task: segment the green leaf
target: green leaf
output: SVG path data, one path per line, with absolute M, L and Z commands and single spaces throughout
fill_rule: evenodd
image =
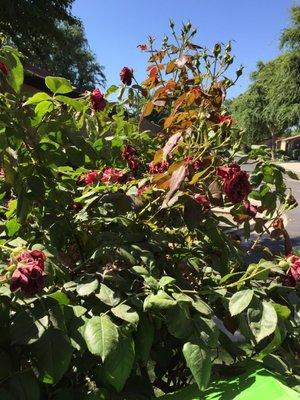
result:
M 200 313 L 205 315 L 210 316 L 213 314 L 213 311 L 208 304 L 199 298 L 197 298 L 192 304 L 195 309 Z
M 10 376 L 13 370 L 12 369 L 12 362 L 7 352 L 6 352 L 2 349 L 0 349 L 0 381 Z
M 111 311 L 115 316 L 132 324 L 137 325 L 139 321 L 139 316 L 137 312 L 131 307 L 125 304 L 121 304 L 111 309 Z
M 161 400 L 197 400 L 201 399 L 201 394 L 196 384 L 194 384 L 186 387 L 175 392 L 166 394 L 167 395 L 159 396 L 158 399 Z
M 144 301 L 144 310 L 151 310 L 149 309 L 156 310 L 160 310 L 167 309 L 176 305 L 176 303 L 169 295 L 162 291 L 160 291 L 156 294 L 151 294 L 146 297 Z
M 286 306 L 276 303 L 272 303 L 273 306 L 278 316 L 284 319 L 288 319 L 291 313 L 291 310 Z
M 5 386 L 7 387 L 7 390 L 12 397 L 8 397 L 7 399 L 15 400 L 40 400 L 40 391 L 38 383 L 32 371 L 29 370 L 16 374 L 10 378 Z M 7 400 L 0 393 L 1 400 Z
M 131 336 L 122 338 L 119 342 L 118 345 L 113 352 L 109 355 L 104 364 L 104 371 L 106 380 L 119 392 L 122 390 L 131 372 L 134 360 L 135 355 L 134 342 Z
M 145 364 L 148 361 L 151 348 L 153 343 L 154 337 L 154 326 L 148 315 L 142 314 L 140 317 L 139 323 L 135 337 L 136 346 L 136 350 L 138 358 L 142 360 Z
M 101 284 L 100 288 L 100 292 L 95 296 L 97 297 L 104 303 L 109 306 L 113 307 L 117 306 L 120 301 L 120 296 L 118 292 L 114 291 L 104 284 Z
M 103 362 L 107 357 L 117 346 L 119 336 L 117 327 L 106 314 L 99 316 L 95 316 L 88 320 L 85 326 L 83 335 L 89 350 L 92 354 L 97 355 L 101 357 Z
M 35 124 L 39 124 L 43 118 L 47 113 L 52 111 L 54 107 L 52 102 L 48 101 L 43 101 L 39 103 L 38 103 L 36 107 L 35 108 L 36 117 L 35 120 Z
M 183 347 L 183 354 L 185 358 L 187 365 L 191 372 L 200 390 L 204 390 L 207 386 L 209 382 L 210 378 L 211 370 L 211 361 L 209 352 L 205 349 L 201 348 L 198 344 L 190 342 L 186 342 Z
M 164 287 L 169 285 L 173 285 L 176 281 L 173 277 L 168 276 L 164 276 L 159 280 L 159 284 L 161 288 L 165 288 Z
M 53 292 L 55 293 L 48 294 L 48 297 L 55 299 L 59 304 L 63 305 L 67 305 L 71 302 L 70 301 L 67 295 L 63 292 L 58 290 L 59 291 Z
M 232 316 L 236 315 L 240 313 L 248 307 L 253 297 L 254 292 L 250 289 L 246 289 L 238 292 L 234 294 L 231 298 L 229 302 L 229 309 L 230 313 Z
M 299 178 L 298 174 L 294 172 L 289 170 L 285 170 L 285 172 L 290 178 L 295 180 L 299 180 Z
M 14 89 L 16 93 L 19 93 L 23 84 L 24 77 L 24 73 L 23 66 L 19 59 L 19 57 L 14 54 L 10 53 L 8 59 L 9 57 L 9 73 L 7 78 L 8 82 L 13 89 Z
M 49 384 L 56 384 L 63 376 L 69 367 L 72 355 L 72 348 L 68 338 L 61 330 L 50 328 L 43 335 L 39 341 L 32 345 L 31 350 L 32 356 L 39 373 L 39 379 L 43 382 Z
M 29 97 L 27 101 L 23 104 L 25 105 L 36 104 L 46 100 L 51 100 L 51 98 L 47 93 L 43 92 L 37 92 L 39 93 L 35 93 L 32 97 Z
M 255 337 L 257 342 L 259 342 L 266 337 L 272 334 L 275 330 L 277 325 L 278 319 L 277 314 L 273 306 L 270 302 L 263 300 L 261 307 L 258 309 L 256 308 L 252 309 L 252 308 L 248 310 L 248 316 L 249 326 L 252 332 Z
M 106 97 L 107 97 L 111 94 L 115 93 L 119 88 L 119 87 L 115 85 L 112 85 L 107 89 L 106 93 Z
M 276 326 L 276 327 L 272 341 L 262 350 L 260 352 L 257 358 L 258 360 L 262 360 L 265 357 L 271 353 L 276 351 L 277 349 L 285 339 L 287 333 L 285 328 L 286 327 L 278 325 L 280 326 Z
M 166 317 L 166 324 L 169 331 L 173 336 L 179 339 L 182 339 L 190 336 L 193 330 L 193 324 L 190 316 L 189 309 L 187 304 L 182 303 L 171 308 L 167 310 Z
M 12 343 L 15 344 L 21 345 L 34 343 L 36 341 L 41 337 L 47 328 L 49 323 L 49 317 L 42 312 L 40 308 L 36 308 L 28 310 L 20 310 L 14 315 L 10 329 L 11 339 Z
M 96 279 L 87 278 L 84 282 L 77 285 L 77 292 L 79 296 L 87 296 L 96 291 L 98 287 L 98 280 Z
M 9 237 L 13 237 L 19 230 L 21 226 L 17 219 L 15 218 L 8 220 L 5 225 L 6 227 L 7 233 Z
M 66 104 L 72 107 L 77 111 L 83 111 L 83 110 L 85 106 L 84 102 L 80 101 L 81 100 L 71 98 L 66 96 L 61 95 L 57 95 L 59 96 L 56 96 L 56 100 L 58 100 L 65 104 Z
M 73 88 L 69 80 L 66 79 L 61 77 L 55 77 L 47 76 L 45 79 L 45 83 L 48 88 L 55 94 L 64 94 L 69 93 L 73 91 Z

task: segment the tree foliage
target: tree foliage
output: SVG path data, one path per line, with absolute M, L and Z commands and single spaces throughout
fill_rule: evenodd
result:
M 26 62 L 39 68 L 43 68 L 50 73 L 68 78 L 73 84 L 79 88 L 91 89 L 98 84 L 103 85 L 105 82 L 105 77 L 102 66 L 97 62 L 95 56 L 89 47 L 81 21 L 70 13 L 73 0 L 69 0 L 59 1 L 53 0 L 45 2 L 40 0 L 30 1 L 27 0 L 6 2 L 1 0 L 1 12 L 0 31 L 6 36 L 8 41 L 16 46 L 27 58 Z
M 195 30 L 187 23 L 178 35 L 171 24 L 173 43 L 165 39 L 160 49 L 152 38 L 146 47 L 149 57 L 148 76 L 141 86 L 127 84 L 109 87 L 105 95 L 97 90 L 75 99 L 67 96 L 73 87 L 65 78 L 47 77 L 45 81 L 50 93 L 41 92 L 25 99 L 20 95 L 24 73 L 17 51 L 6 45 L 0 51 L 2 91 L 0 95 L 0 137 L 1 159 L 0 192 L 0 398 L 37 400 L 41 398 L 88 400 L 99 398 L 105 400 L 147 400 L 166 395 L 168 399 L 201 398 L 208 386 L 230 374 L 241 373 L 252 359 L 256 364 L 269 363 L 295 387 L 300 371 L 296 359 L 299 349 L 299 310 L 293 298 L 299 289 L 300 258 L 292 254 L 281 215 L 295 205 L 283 179 L 285 171 L 263 155 L 258 160 L 251 178 L 242 169 L 243 160 L 234 162 L 240 143 L 240 132 L 232 126 L 231 116 L 221 111 L 227 87 L 234 84 L 223 76 L 232 61 L 231 48 L 217 43 L 212 51 L 194 44 Z M 263 233 L 286 240 L 287 258 L 275 258 L 268 249 L 262 249 L 266 258 L 252 264 L 248 259 L 257 248 Z M 147 99 L 142 111 L 144 117 L 154 114 L 162 129 L 157 134 L 139 131 L 138 122 L 124 113 L 141 95 Z M 227 230 L 240 228 L 248 239 L 251 225 L 259 237 L 248 249 L 241 245 L 241 238 Z M 113 92 L 118 92 L 119 101 L 107 101 Z
M 299 50 L 300 44 L 300 6 L 294 6 L 296 7 L 292 7 L 291 12 L 292 26 L 284 30 L 280 38 L 280 47 L 282 48 L 286 48 L 292 50 Z
M 247 90 L 232 101 L 231 105 L 235 119 L 240 127 L 246 131 L 247 143 L 257 143 L 264 139 L 273 138 L 274 142 L 276 137 L 284 134 L 287 129 L 299 125 L 300 117 L 300 52 L 296 48 L 282 54 L 277 58 L 266 63 L 258 62 L 257 69 L 251 76 L 252 82 Z

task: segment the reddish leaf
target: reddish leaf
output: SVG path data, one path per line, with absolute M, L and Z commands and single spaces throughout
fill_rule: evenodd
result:
M 172 72 L 173 72 L 176 67 L 175 60 L 173 60 L 169 62 L 166 66 L 166 74 L 168 74 Z
M 170 200 L 175 192 L 179 189 L 186 176 L 187 171 L 187 167 L 185 165 L 181 165 L 178 169 L 174 171 L 170 179 L 169 186 L 169 191 L 166 196 L 165 203 L 167 204 Z
M 166 157 L 172 150 L 176 145 L 181 137 L 181 132 L 177 132 L 169 138 L 169 139 L 166 143 L 163 149 L 163 158 L 167 158 Z
M 145 117 L 151 114 L 153 110 L 154 106 L 153 101 L 152 103 L 151 101 L 147 103 L 144 107 L 143 112 L 143 116 Z

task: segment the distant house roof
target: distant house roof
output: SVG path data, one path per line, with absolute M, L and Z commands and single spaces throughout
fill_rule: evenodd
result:
M 277 141 L 282 141 L 286 142 L 297 139 L 300 139 L 300 135 L 298 135 L 300 134 L 288 137 L 283 137 L 278 139 Z
M 29 90 L 33 92 L 40 91 L 50 92 L 45 83 L 45 77 L 50 75 L 52 74 L 43 69 L 38 68 L 31 65 L 25 65 L 24 72 L 24 89 L 26 90 L 30 89 Z M 73 92 L 67 94 L 68 97 L 77 97 L 81 95 L 84 91 L 76 88 Z

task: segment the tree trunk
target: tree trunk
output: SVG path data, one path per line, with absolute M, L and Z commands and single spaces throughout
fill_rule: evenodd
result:
M 277 129 L 272 126 L 269 127 L 269 128 L 271 135 L 271 154 L 272 160 L 275 160 L 276 152 L 276 147 L 277 133 L 276 135 Z

